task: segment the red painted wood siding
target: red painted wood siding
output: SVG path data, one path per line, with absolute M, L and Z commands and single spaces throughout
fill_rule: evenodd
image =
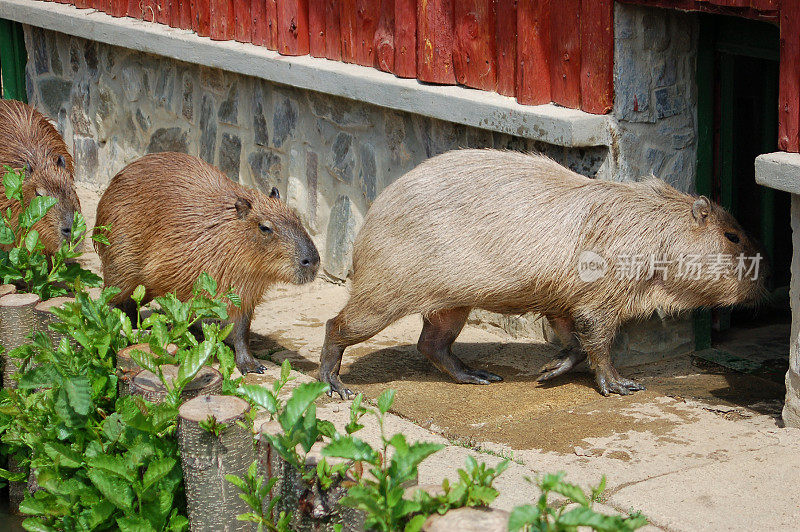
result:
M 99 9 L 117 17 L 126 16 L 191 30 L 204 37 L 249 42 L 289 55 L 310 55 L 375 67 L 401 77 L 443 84 L 458 84 L 515 97 L 522 104 L 542 104 L 552 102 L 598 114 L 608 113 L 613 105 L 613 0 L 53 0 L 83 8 Z M 800 147 L 800 0 L 618 0 L 633 4 L 731 15 L 773 21 L 781 26 L 779 146 L 783 150 L 796 152 Z

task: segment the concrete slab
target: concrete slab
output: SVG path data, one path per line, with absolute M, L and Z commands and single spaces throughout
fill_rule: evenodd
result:
M 657 477 L 621 489 L 609 499 L 615 507 L 635 506 L 649 516 L 654 524 L 676 531 L 796 530 L 800 513 L 800 504 L 796 487 L 800 482 L 800 442 L 794 441 L 779 447 L 772 446 L 757 450 L 735 454 L 703 466 L 683 469 L 674 473 Z
M 759 155 L 755 160 L 755 178 L 757 183 L 762 185 L 796 194 L 800 194 L 800 154 L 783 152 L 775 152 Z

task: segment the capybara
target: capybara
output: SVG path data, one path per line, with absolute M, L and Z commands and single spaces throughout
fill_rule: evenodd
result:
M 235 325 L 232 335 L 237 365 L 241 372 L 263 372 L 264 367 L 256 362 L 249 350 L 249 330 L 253 312 L 268 287 L 279 282 L 302 284 L 314 280 L 319 266 L 319 253 L 296 214 L 281 201 L 275 187 L 269 196 L 233 182 L 217 169 L 199 158 L 179 153 L 158 153 L 144 156 L 126 167 L 114 177 L 99 201 L 96 220 L 98 225 L 110 225 L 108 236 L 111 245 L 94 244 L 101 259 L 105 285 L 121 287 L 121 292 L 112 300 L 112 304 L 129 304 L 129 297 L 139 284 L 146 288 L 145 301 L 173 291 L 180 300 L 190 299 L 194 282 L 204 270 L 216 280 L 221 291 L 232 288 L 241 298 L 241 307 L 229 306 L 229 317 Z
M 28 205 L 33 197 L 46 195 L 57 199 L 58 203 L 49 210 L 45 217 L 34 226 L 39 234 L 47 255 L 53 255 L 59 248 L 63 240 L 70 238 L 72 225 L 75 213 L 80 211 L 80 203 L 75 190 L 73 160 L 63 140 L 55 128 L 40 112 L 21 102 L 13 100 L 0 100 L 0 176 L 5 174 L 2 164 L 25 172 L 25 178 L 22 190 L 24 203 Z M 10 206 L 14 222 L 21 209 L 19 203 L 0 193 L 0 208 L 4 213 Z
M 626 394 L 643 388 L 637 382 L 621 377 L 611 363 L 609 348 L 621 322 L 649 316 L 657 310 L 669 313 L 705 306 L 730 305 L 754 301 L 764 293 L 762 275 L 733 276 L 733 266 L 716 267 L 722 274 L 694 278 L 685 274 L 687 256 L 712 268 L 716 255 L 755 257 L 759 249 L 729 214 L 706 198 L 687 195 L 654 178 L 637 184 L 588 179 L 541 155 L 472 149 L 447 152 L 424 162 L 385 189 L 374 202 L 354 243 L 352 287 L 348 304 L 327 324 L 319 377 L 344 398 L 353 394 L 340 381 L 339 372 L 344 348 L 368 339 L 405 314 L 422 313 L 423 326 L 417 347 L 435 366 L 459 382 L 482 384 L 503 380 L 497 374 L 469 368 L 452 353 L 451 347 L 473 307 L 506 314 L 537 312 L 547 317 L 566 344 L 566 354 L 543 368 L 540 381 L 563 373 L 588 356 L 600 392 Z M 626 275 L 625 256 L 642 256 L 639 262 L 672 257 L 674 262 L 655 262 L 660 268 L 655 275 Z M 594 254 L 604 259 L 608 272 L 578 269 Z

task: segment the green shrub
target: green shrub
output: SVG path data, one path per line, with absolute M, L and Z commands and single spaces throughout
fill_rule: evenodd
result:
M 1 214 L 3 223 L 0 227 L 0 246 L 12 246 L 8 251 L 0 250 L 0 276 L 4 283 L 13 283 L 26 292 L 36 293 L 43 300 L 67 294 L 70 289 L 77 291 L 83 285 L 91 287 L 100 286 L 102 282 L 101 277 L 83 268 L 73 260 L 81 255 L 80 249 L 87 235 L 85 220 L 79 211 L 75 213 L 70 241 L 64 241 L 53 257 L 48 259 L 43 253 L 44 248 L 37 231 L 33 227 L 57 203 L 57 199 L 46 196 L 35 196 L 27 206 L 23 203 L 22 190 L 24 173 L 16 171 L 6 166 L 3 181 L 6 198 L 16 200 L 22 207 L 14 223 L 10 208 Z M 100 230 L 91 237 L 96 240 L 107 244 L 108 240 Z

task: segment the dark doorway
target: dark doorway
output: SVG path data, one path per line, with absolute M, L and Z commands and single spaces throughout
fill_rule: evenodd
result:
M 759 154 L 777 151 L 779 32 L 777 26 L 768 23 L 721 16 L 701 15 L 698 61 L 698 165 L 697 192 L 709 196 L 732 213 L 748 233 L 762 242 L 772 271 L 768 286 L 771 294 L 765 303 L 754 309 L 723 309 L 698 313 L 695 330 L 697 350 L 710 349 L 727 360 L 739 360 L 740 369 L 758 370 L 782 379 L 788 357 L 789 326 L 791 319 L 788 297 L 792 245 L 789 227 L 790 195 L 755 184 L 754 161 Z

